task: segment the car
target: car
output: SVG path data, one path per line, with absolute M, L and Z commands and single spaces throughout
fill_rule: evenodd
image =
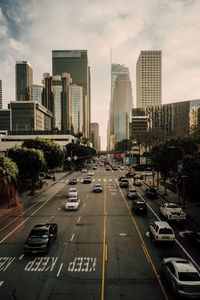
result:
M 141 199 L 139 199 L 137 200 L 132 202 L 132 211 L 135 213 L 139 213 L 146 214 L 147 212 L 147 205 L 145 201 Z
M 70 178 L 68 182 L 69 185 L 73 185 L 77 184 L 77 179 L 75 178 Z
M 72 196 L 70 197 L 64 202 L 64 206 L 65 210 L 78 210 L 78 209 L 80 205 L 80 199 L 76 196 Z
M 142 181 L 141 180 L 136 178 L 135 180 L 134 178 L 134 182 L 133 182 L 135 186 L 141 186 L 142 185 Z
M 89 176 L 87 176 L 83 178 L 83 183 L 86 184 L 90 184 L 92 182 L 92 178 Z
M 155 221 L 152 223 L 150 223 L 149 228 L 149 234 L 152 239 L 154 243 L 157 242 L 173 242 L 175 239 L 175 235 L 173 230 L 169 224 L 165 221 Z
M 57 236 L 57 224 L 55 223 L 48 223 L 44 224 L 36 224 L 31 230 L 25 242 L 24 247 L 24 252 L 25 254 L 30 253 L 48 253 L 51 245 L 56 238 Z
M 145 192 L 145 196 L 149 198 L 150 199 L 157 199 L 158 196 L 157 193 L 156 189 L 153 187 L 149 187 L 147 188 L 146 188 Z
M 72 196 L 73 196 L 77 197 L 78 195 L 78 190 L 75 188 L 69 188 L 67 195 L 68 198 Z
M 183 211 L 181 207 L 180 207 L 175 203 L 174 203 L 167 202 L 160 205 L 159 210 L 160 214 L 168 221 L 173 220 L 178 221 L 182 221 L 186 220 L 186 213 L 184 212 Z
M 119 184 L 120 187 L 125 188 L 129 187 L 129 180 L 125 178 L 122 178 Z
M 120 176 L 118 180 L 119 182 L 123 179 L 125 179 L 125 177 L 124 176 Z
M 184 258 L 176 257 L 167 257 L 162 260 L 162 270 L 165 277 L 172 287 L 174 294 L 180 297 L 187 299 L 193 298 L 200 299 L 200 274 L 198 270 L 194 264 L 190 261 Z
M 143 176 L 152 176 L 153 174 L 153 172 L 151 168 L 146 168 L 143 173 Z
M 124 170 L 126 168 L 124 166 L 120 166 L 120 170 Z
M 88 176 L 94 176 L 94 172 L 90 172 L 89 171 Z
M 138 199 L 138 194 L 135 188 L 130 188 L 127 193 L 127 198 L 133 200 Z
M 92 169 L 95 170 L 97 169 L 97 166 L 93 166 Z
M 141 179 L 142 180 L 143 179 L 143 175 L 141 174 L 135 174 L 134 176 L 134 180 L 137 179 Z
M 95 184 L 95 186 L 93 188 L 93 192 L 96 193 L 101 193 L 103 190 L 102 185 L 99 183 Z
M 135 173 L 131 171 L 130 171 L 128 172 L 127 172 L 125 176 L 128 178 L 134 178 Z
M 89 171 L 87 169 L 83 168 L 82 171 L 82 173 L 87 173 Z

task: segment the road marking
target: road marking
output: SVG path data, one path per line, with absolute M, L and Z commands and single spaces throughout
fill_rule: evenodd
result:
M 180 232 L 179 231 L 179 235 L 182 237 L 184 237 L 185 233 L 186 234 L 194 232 L 189 230 L 185 230 Z
M 3 285 L 4 281 L 0 281 L 0 287 Z
M 79 223 L 81 218 L 81 217 L 80 215 L 77 221 L 77 223 Z
M 20 259 L 21 261 L 24 256 L 24 254 L 23 254 L 19 257 L 19 261 Z
M 70 241 L 72 242 L 74 238 L 74 233 L 73 233 Z
M 102 278 L 101 295 L 101 300 L 104 300 L 105 294 L 105 267 L 107 259 L 106 256 L 107 258 L 106 239 L 106 220 L 107 216 L 106 205 L 106 187 L 104 187 L 105 189 L 103 205 L 104 212 L 103 229 L 103 242 L 102 265 Z
M 57 277 L 59 277 L 61 270 L 63 266 L 63 263 L 61 263 L 60 267 L 57 274 Z

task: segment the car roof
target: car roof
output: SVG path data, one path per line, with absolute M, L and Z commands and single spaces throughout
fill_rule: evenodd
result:
M 160 227 L 169 228 L 171 229 L 171 226 L 165 221 L 155 221 L 154 223 L 158 226 Z
M 171 262 L 172 262 L 178 272 L 198 272 L 196 268 L 191 262 L 186 259 L 180 258 L 172 258 Z

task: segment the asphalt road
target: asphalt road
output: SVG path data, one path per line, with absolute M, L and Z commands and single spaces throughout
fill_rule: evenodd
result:
M 9 218 L 0 230 L 0 299 L 7 300 L 13 299 L 22 300 L 61 300 L 65 299 L 76 300 L 113 300 L 174 299 L 172 292 L 162 275 L 161 268 L 161 262 L 164 257 L 173 256 L 189 257 L 198 265 L 200 265 L 200 259 L 198 250 L 191 246 L 187 238 L 187 232 L 193 229 L 191 224 L 187 221 L 184 225 L 178 224 L 172 224 L 176 235 L 176 242 L 172 245 L 153 245 L 148 233 L 149 223 L 159 218 L 158 207 L 163 201 L 162 199 L 148 200 L 148 212 L 146 216 L 133 215 L 131 211 L 131 200 L 127 200 L 126 194 L 128 190 L 119 188 L 118 179 L 126 171 L 105 171 L 104 167 L 99 166 L 94 175 L 92 184 L 82 184 L 81 180 L 85 175 L 78 171 L 69 176 L 78 178 L 77 188 L 82 202 L 78 211 L 72 211 L 68 212 L 63 209 L 63 205 L 69 186 L 64 179 L 51 188 L 58 191 L 56 195 L 46 199 L 42 196 L 41 201 L 32 201 L 25 211 Z M 36 223 L 58 223 L 58 237 L 51 247 L 49 255 L 37 255 L 26 256 L 23 252 L 23 246 L 26 238 L 31 229 Z M 103 193 L 96 194 L 92 192 L 92 186 L 99 181 L 103 187 Z M 144 197 L 144 186 L 136 187 L 141 197 Z

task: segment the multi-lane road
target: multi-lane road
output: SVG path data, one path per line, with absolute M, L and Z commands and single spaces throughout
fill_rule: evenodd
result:
M 160 218 L 158 207 L 164 201 L 160 198 L 153 200 L 147 200 L 148 206 L 148 215 L 134 215 L 131 211 L 131 201 L 126 198 L 127 189 L 120 189 L 117 179 L 126 171 L 105 171 L 104 167 L 99 166 L 96 170 L 91 184 L 82 184 L 81 179 L 85 176 L 80 172 L 75 172 L 66 178 L 75 177 L 79 180 L 77 186 L 81 201 L 81 205 L 78 211 L 64 211 L 63 205 L 69 186 L 66 180 L 62 180 L 50 188 L 46 196 L 36 201 L 31 201 L 24 211 L 7 219 L 0 229 L 0 299 L 35 300 L 61 300 L 65 299 L 76 300 L 121 300 L 174 299 L 170 286 L 165 281 L 162 275 L 161 268 L 162 258 L 170 256 L 180 256 L 189 258 L 200 267 L 199 251 L 188 243 L 186 232 L 192 229 L 192 225 L 187 220 L 184 225 L 178 224 L 172 224 L 176 237 L 176 242 L 172 245 L 153 245 L 148 233 L 149 223 Z M 34 224 L 50 222 L 57 223 L 58 227 L 58 235 L 48 254 L 27 256 L 23 252 L 24 241 Z M 99 181 L 103 187 L 103 192 L 98 194 L 92 192 L 92 186 Z M 139 195 L 144 198 L 144 185 L 137 188 Z

